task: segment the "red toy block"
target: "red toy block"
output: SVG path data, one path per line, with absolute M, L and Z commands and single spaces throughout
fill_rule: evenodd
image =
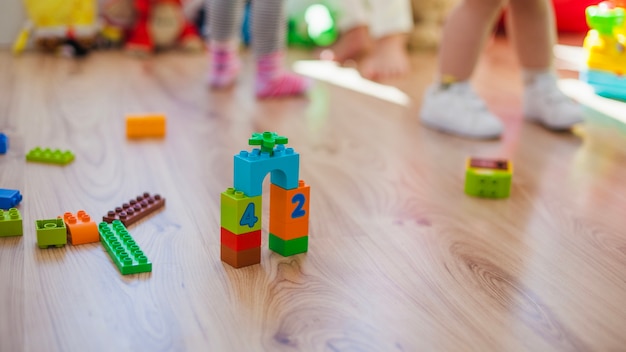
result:
M 66 225 L 68 241 L 73 245 L 77 245 L 96 242 L 99 242 L 99 233 L 97 225 L 84 210 L 81 210 L 75 215 L 70 212 L 66 212 L 62 217 Z
M 248 233 L 237 235 L 221 226 L 221 244 L 226 246 L 236 251 L 240 251 L 261 246 L 261 230 L 252 231 Z
M 103 217 L 103 221 L 109 223 L 113 222 L 115 220 L 119 220 L 127 227 L 135 223 L 150 214 L 165 206 L 165 199 L 158 194 L 153 196 L 146 192 L 142 195 L 137 197 L 128 203 L 124 203 L 121 207 L 117 207 L 114 211 L 110 211 Z
M 252 248 L 240 251 L 236 251 L 223 244 L 221 246 L 221 260 L 235 268 L 239 268 L 260 263 L 261 247 Z

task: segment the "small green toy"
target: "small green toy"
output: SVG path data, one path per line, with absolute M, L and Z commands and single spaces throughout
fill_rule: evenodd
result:
M 490 159 L 468 158 L 466 166 L 465 193 L 474 196 L 488 198 L 507 198 L 510 192 L 513 167 L 510 161 L 502 159 Z

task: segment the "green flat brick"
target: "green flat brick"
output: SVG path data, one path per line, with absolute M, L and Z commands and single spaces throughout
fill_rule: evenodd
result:
M 129 233 L 121 221 L 115 220 L 110 224 L 102 221 L 99 225 L 100 240 L 103 245 L 118 268 L 121 274 L 125 275 L 152 271 L 152 264 L 148 259 Z
M 284 240 L 270 233 L 269 242 L 269 248 L 273 251 L 285 257 L 290 256 L 301 253 L 307 252 L 308 248 L 308 236 L 301 237 L 290 240 Z
M 248 197 L 243 192 L 239 192 L 232 188 L 228 188 L 225 192 L 221 193 L 221 226 L 233 233 L 238 235 L 262 229 L 261 228 L 262 196 Z
M 12 208 L 6 211 L 0 209 L 0 237 L 17 236 L 23 236 L 23 223 L 21 215 L 19 211 L 14 208 Z
M 26 161 L 37 162 L 55 164 L 62 165 L 66 165 L 74 160 L 74 155 L 70 150 L 64 151 L 59 150 L 61 149 L 52 150 L 48 148 L 43 149 L 39 147 L 36 147 L 28 152 L 26 156 Z
M 62 247 L 67 243 L 67 235 L 66 226 L 63 219 L 57 218 L 57 219 L 35 220 L 36 228 L 37 242 L 40 249 L 48 248 L 49 246 Z

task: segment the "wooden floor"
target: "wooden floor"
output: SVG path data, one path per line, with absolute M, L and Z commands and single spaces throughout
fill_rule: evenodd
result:
M 626 130 L 607 116 L 587 110 L 587 123 L 574 134 L 555 134 L 522 120 L 518 68 L 507 41 L 492 42 L 475 76 L 478 89 L 507 126 L 501 141 L 477 142 L 449 136 L 423 128 L 416 119 L 422 92 L 433 77 L 436 61 L 433 53 L 414 54 L 411 74 L 395 83 L 411 99 L 408 107 L 319 81 L 306 98 L 261 102 L 254 100 L 251 59 L 245 56 L 243 78 L 230 92 L 210 92 L 206 87 L 206 58 L 170 52 L 141 61 L 116 52 L 97 53 L 82 61 L 30 53 L 18 58 L 0 52 L 0 130 L 10 136 L 10 153 L 0 157 L 0 188 L 19 188 L 25 197 L 19 208 L 25 220 L 23 237 L 0 238 L 0 351 L 281 351 L 519 351 L 577 350 L 618 351 L 626 348 Z M 267 249 L 269 198 L 264 198 L 262 264 L 236 270 L 222 263 L 219 256 L 219 194 L 233 185 L 233 155 L 246 148 L 251 132 L 268 130 L 282 133 L 301 156 L 301 178 L 311 185 L 310 252 L 285 259 Z M 145 191 L 161 194 L 167 201 L 166 209 L 129 228 L 131 233 L 154 265 L 151 274 L 121 276 L 100 243 L 42 250 L 36 246 L 34 221 L 84 209 L 95 217 Z M 464 159 L 469 156 L 512 158 L 516 169 L 510 199 L 480 200 L 464 195 Z M 161 111 L 168 115 L 168 134 L 165 140 L 128 142 L 124 133 L 125 113 Z M 24 162 L 25 152 L 36 146 L 72 149 L 77 159 L 65 168 Z M 304 53 L 291 52 L 290 61 L 305 57 Z M 576 77 L 574 72 L 561 72 L 566 77 Z

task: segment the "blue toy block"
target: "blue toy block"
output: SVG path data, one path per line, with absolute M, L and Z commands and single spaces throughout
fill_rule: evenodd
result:
M 246 151 L 241 151 L 239 155 L 234 155 L 234 188 L 249 197 L 254 197 L 262 194 L 262 184 L 264 179 L 268 172 L 271 172 L 271 183 L 288 190 L 297 188 L 299 183 L 299 154 L 294 151 L 293 148 L 286 148 L 281 144 L 274 149 L 274 155 L 263 152 L 256 148 L 250 152 Z
M 16 207 L 20 203 L 22 199 L 22 195 L 20 194 L 19 190 L 4 189 L 0 188 L 0 208 L 5 210 Z
M 597 70 L 583 70 L 580 74 L 580 79 L 593 87 L 596 94 L 608 98 L 626 101 L 626 76 L 622 75 L 620 76 L 609 72 Z
M 1 133 L 0 134 L 0 154 L 6 154 L 9 147 L 9 143 L 8 138 L 5 134 Z

